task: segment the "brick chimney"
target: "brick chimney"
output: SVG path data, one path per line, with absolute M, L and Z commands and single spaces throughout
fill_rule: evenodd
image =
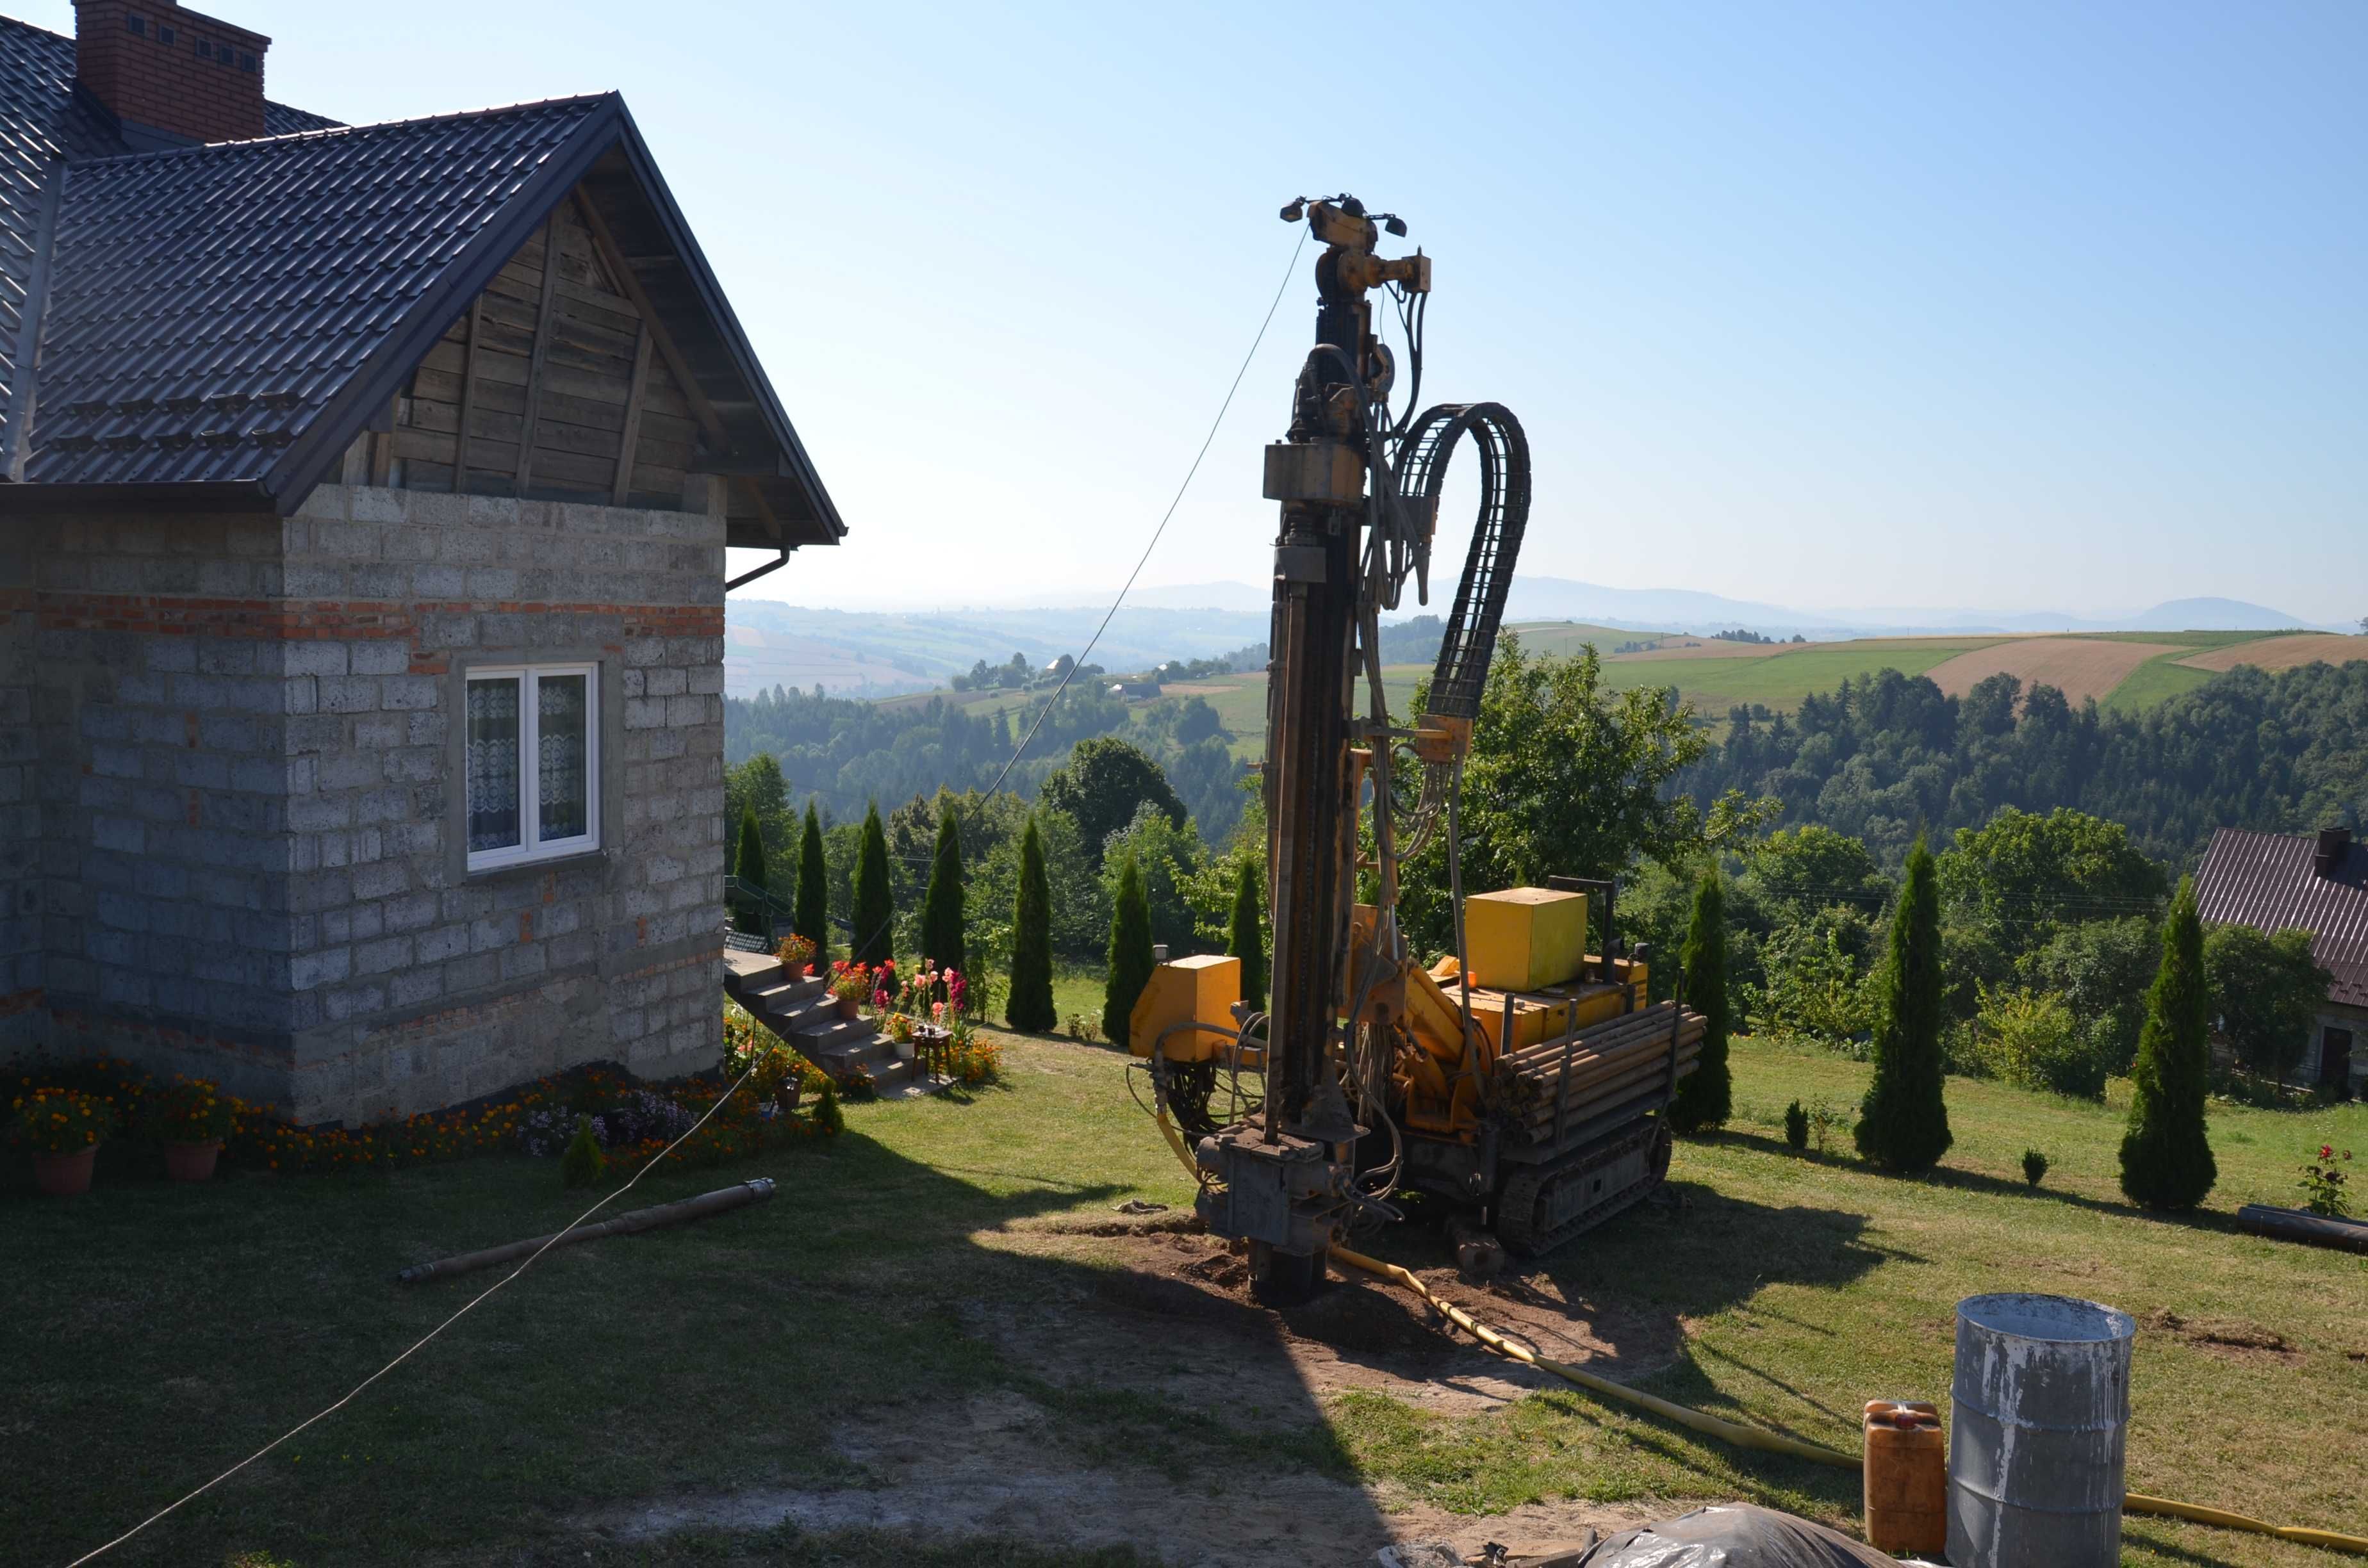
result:
M 2314 872 L 2319 878 L 2333 878 L 2342 865 L 2351 839 L 2351 828 L 2344 826 L 2329 826 L 2322 829 L 2317 833 L 2314 857 Z
M 116 117 L 131 143 L 163 145 L 251 139 L 264 136 L 264 57 L 271 40 L 164 0 L 74 0 L 77 83 Z

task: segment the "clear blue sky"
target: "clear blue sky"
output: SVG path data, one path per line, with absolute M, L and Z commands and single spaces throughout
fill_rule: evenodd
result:
M 1428 395 L 1504 400 L 1524 418 L 1538 458 L 1528 570 L 1622 585 L 1679 585 L 1800 605 L 2109 608 L 2219 593 L 2332 619 L 2368 612 L 2368 4 L 1624 5 L 1497 8 L 1465 27 L 1454 6 L 973 7 L 418 0 L 399 9 L 222 0 L 216 14 L 269 33 L 272 95 L 352 121 L 620 87 L 722 277 L 853 532 L 768 581 L 765 592 L 806 603 L 932 605 L 1084 595 L 1121 580 L 1192 452 L 1279 280 L 1294 235 L 1274 215 L 1288 196 L 1346 188 L 1405 214 L 1437 263 Z M 1280 433 L 1313 301 L 1296 279 L 1209 461 L 1144 581 L 1261 580 L 1272 514 L 1258 498 L 1258 447 Z M 28 19 L 70 31 L 67 4 L 17 2 Z

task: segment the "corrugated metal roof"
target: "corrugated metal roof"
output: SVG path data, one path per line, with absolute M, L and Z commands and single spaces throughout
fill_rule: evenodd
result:
M 37 252 L 42 187 L 59 160 L 113 156 L 129 151 L 108 118 L 74 95 L 74 45 L 72 38 L 0 16 L 0 453 L 6 453 L 14 437 L 6 426 L 17 381 L 18 338 Z M 275 135 L 332 127 L 337 122 L 283 105 L 266 102 L 266 122 Z
M 2266 931 L 2300 927 L 2315 933 L 2314 955 L 2335 976 L 2330 999 L 2368 1007 L 2368 846 L 2350 843 L 2329 876 L 2319 876 L 2315 868 L 2317 837 L 2222 829 L 2215 834 L 2196 876 L 2200 915 L 2207 924 L 2244 924 Z
M 67 166 L 57 223 L 28 481 L 41 483 L 261 483 L 277 460 L 549 160 L 613 95 L 116 158 Z

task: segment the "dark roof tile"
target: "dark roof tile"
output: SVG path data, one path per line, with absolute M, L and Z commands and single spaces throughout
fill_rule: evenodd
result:
M 27 479 L 38 483 L 115 483 L 156 472 L 114 438 L 130 432 L 147 444 L 208 428 L 208 415 L 168 404 L 286 390 L 303 406 L 278 429 L 302 428 L 427 294 L 489 219 L 610 98 L 602 96 L 76 164 L 67 169 L 57 222 L 52 281 L 43 325 L 44 362 Z M 180 477 L 213 482 L 262 480 L 279 455 L 279 444 L 253 441 L 203 447 L 201 459 L 167 465 Z
M 2351 842 L 2328 877 L 2316 871 L 2317 837 L 2224 829 L 2216 832 L 2196 876 L 2199 913 L 2206 923 L 2248 925 L 2266 932 L 2298 927 L 2315 933 L 2314 955 L 2336 977 L 2330 999 L 2368 1007 L 2368 846 Z

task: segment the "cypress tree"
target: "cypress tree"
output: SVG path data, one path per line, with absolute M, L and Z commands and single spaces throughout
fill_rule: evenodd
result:
M 736 925 L 744 933 L 770 937 L 770 916 L 763 894 L 768 883 L 764 847 L 757 812 L 752 805 L 744 809 L 738 829 L 734 874 L 746 887 L 756 890 L 757 897 L 743 903 L 737 914 Z
M 1921 1173 L 1937 1164 L 1952 1142 L 1944 1102 L 1941 1052 L 1942 977 L 1935 861 L 1920 834 L 1907 862 L 1879 984 L 1873 1077 L 1854 1134 L 1858 1152 L 1875 1165 L 1900 1173 Z
M 963 971 L 967 969 L 964 929 L 965 891 L 956 808 L 949 798 L 940 811 L 932 867 L 920 915 L 920 935 L 924 956 L 942 967 Z
M 1261 917 L 1261 881 L 1257 864 L 1246 856 L 1239 866 L 1228 934 L 1227 954 L 1241 960 L 1241 996 L 1252 1011 L 1266 1010 L 1267 965 Z
M 1130 848 L 1121 863 L 1115 894 L 1108 953 L 1108 972 L 1102 1024 L 1103 1034 L 1112 1044 L 1128 1045 L 1131 1014 L 1155 967 L 1148 898 L 1138 860 Z
M 1682 951 L 1682 979 L 1686 1003 L 1706 1019 L 1705 1033 L 1694 1072 L 1681 1080 L 1669 1114 L 1676 1130 L 1692 1133 L 1722 1126 L 1732 1112 L 1732 1089 L 1728 1058 L 1729 1011 L 1723 886 L 1715 865 L 1706 871 L 1699 884 Z
M 810 797 L 803 821 L 792 915 L 792 929 L 815 944 L 815 965 L 826 969 L 829 945 L 828 882 L 821 827 L 814 801 Z
M 2215 1184 L 2216 1165 L 2205 1131 L 2209 1000 L 2203 960 L 2203 937 L 2192 878 L 2182 880 L 2164 928 L 2162 961 L 2149 991 L 2133 1076 L 2135 1090 L 2127 1130 L 2120 1149 L 2121 1186 L 2131 1200 L 2151 1209 L 2183 1210 L 2194 1208 Z
M 854 962 L 876 964 L 890 958 L 893 952 L 894 899 L 883 826 L 875 801 L 870 803 L 862 827 L 853 889 L 853 933 L 850 938 L 850 957 Z
M 1052 992 L 1051 920 L 1049 882 L 1042 846 L 1035 820 L 1030 817 L 1022 839 L 1020 869 L 1013 919 L 1014 940 L 1006 1019 L 1013 1028 L 1030 1032 L 1048 1032 L 1058 1021 Z

